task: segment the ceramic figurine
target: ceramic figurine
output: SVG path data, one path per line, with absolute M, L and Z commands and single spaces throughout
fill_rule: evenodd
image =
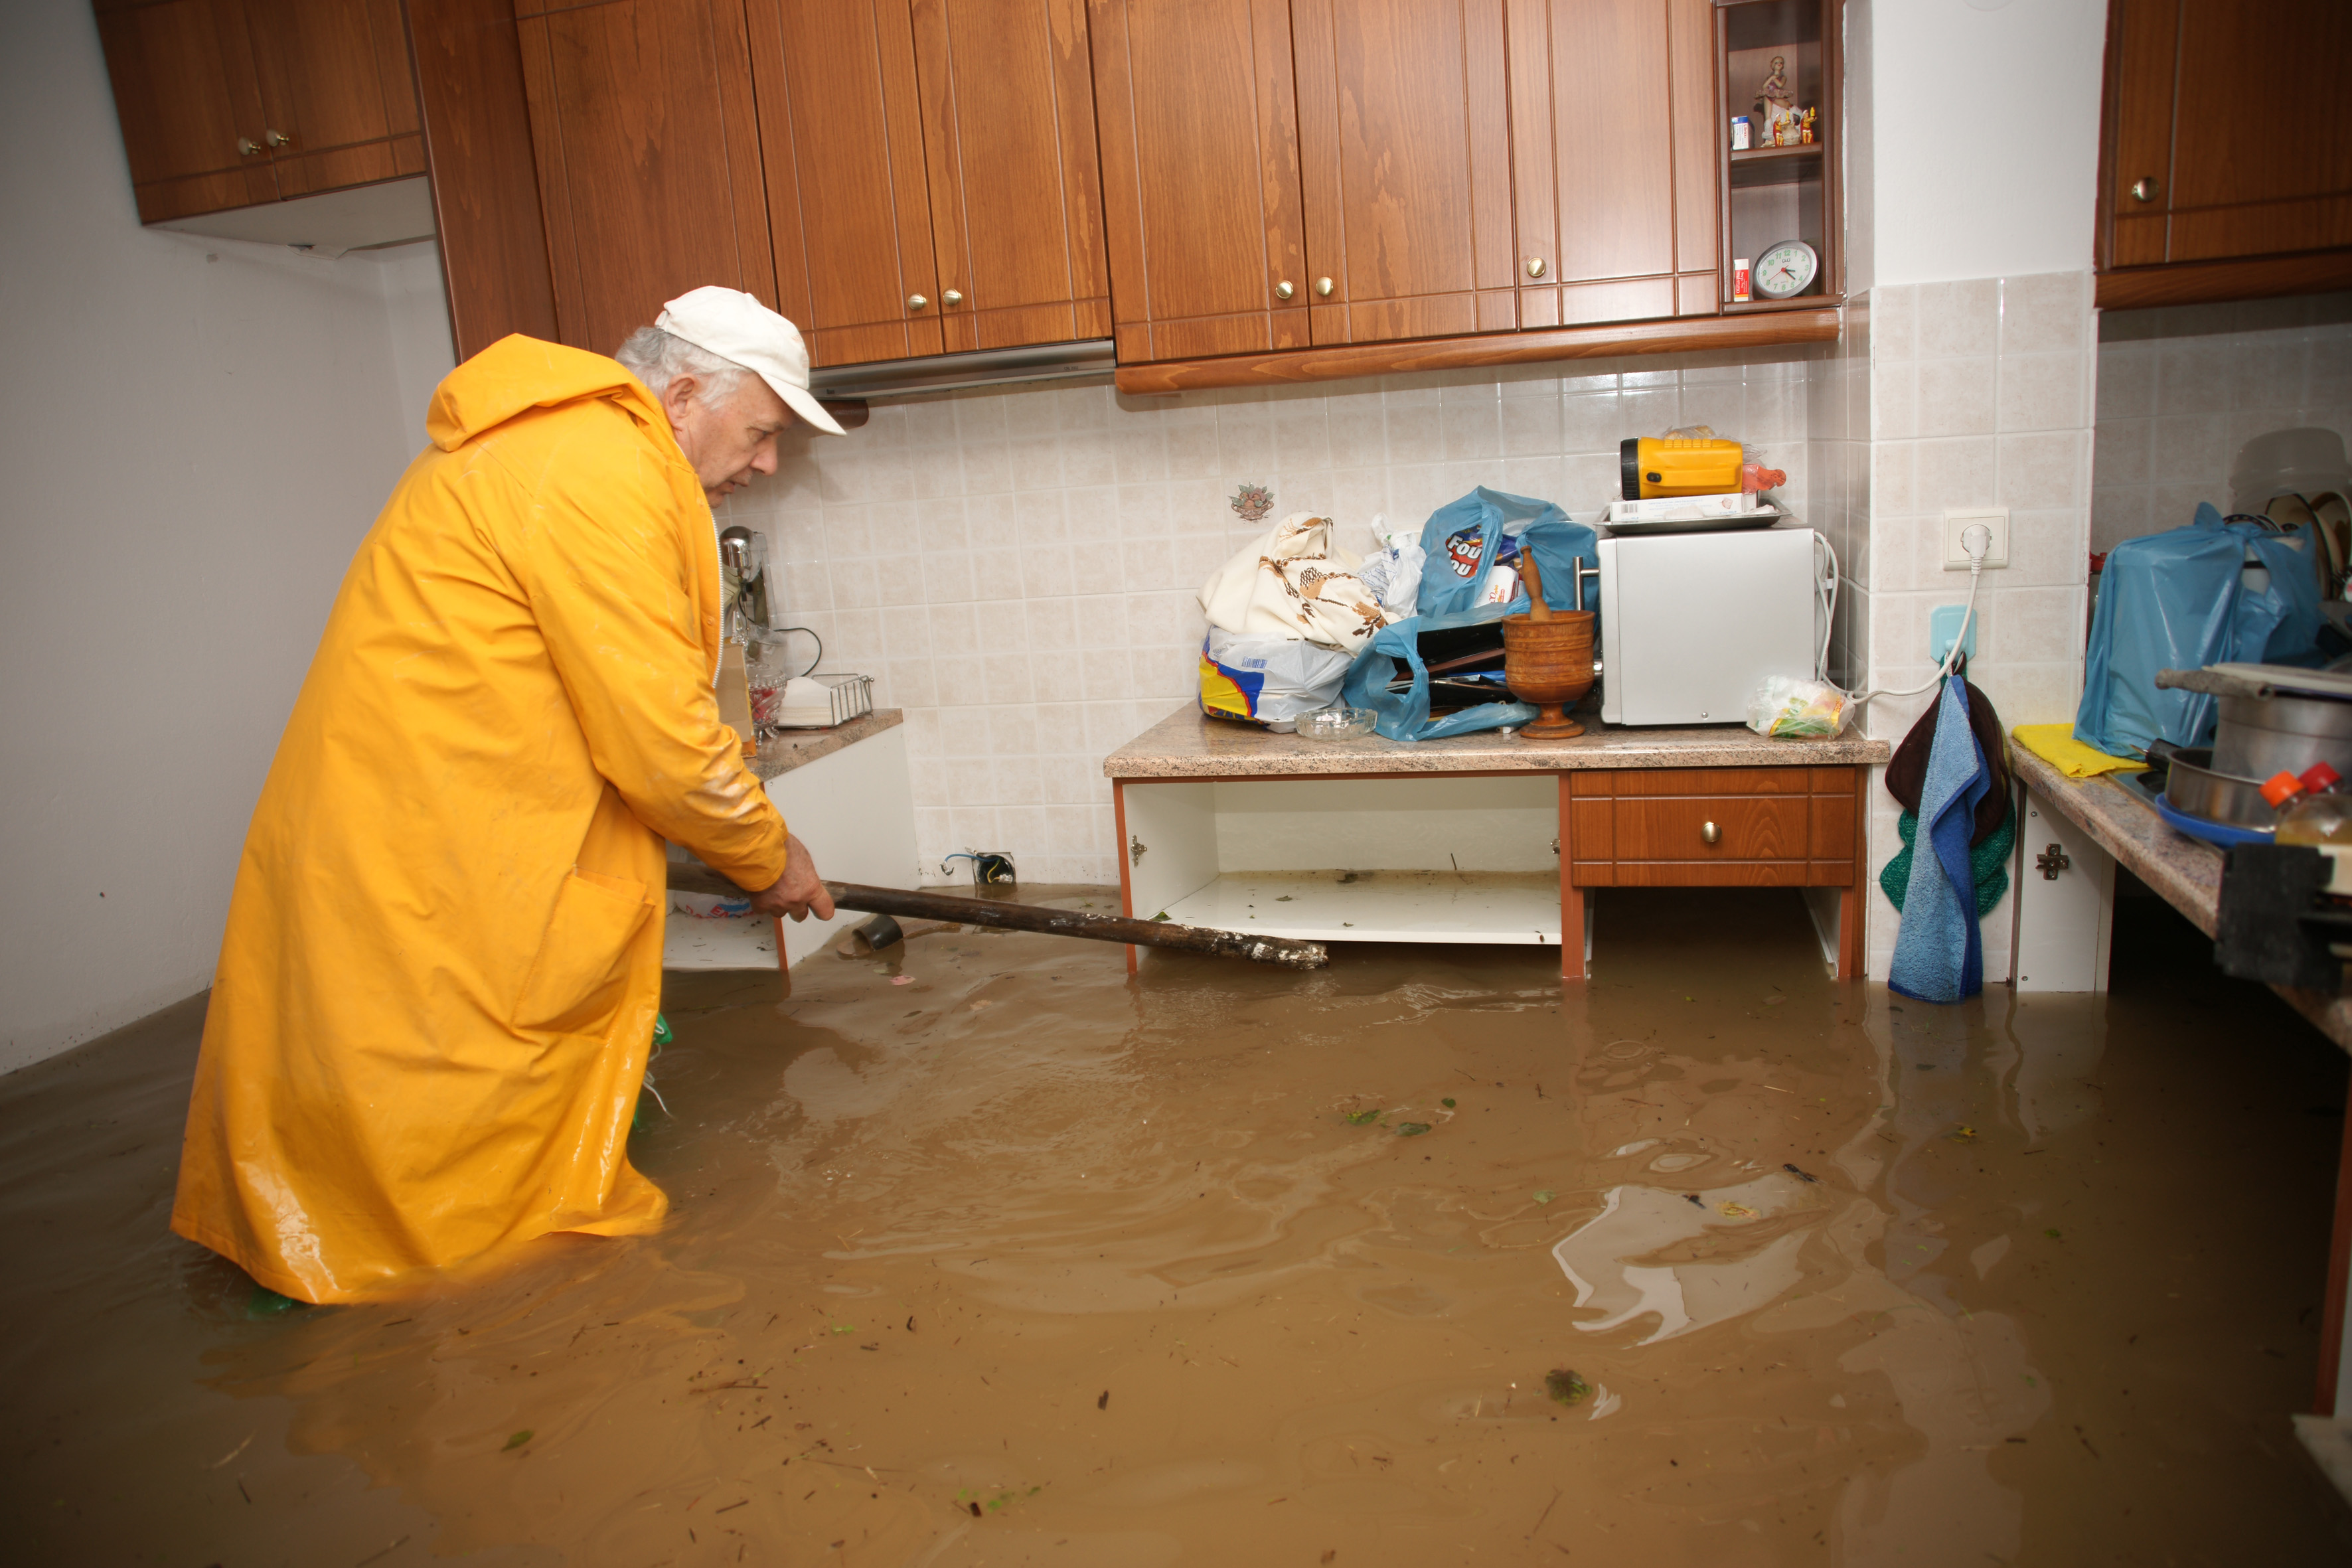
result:
M 1759 114 L 1772 129 L 1772 144 L 1779 144 L 1781 127 L 1792 116 L 1794 110 L 1793 95 L 1787 78 L 1785 56 L 1773 56 L 1770 60 L 1770 72 L 1758 89 Z
M 1804 144 L 1811 144 L 1815 140 L 1814 124 L 1818 110 L 1814 109 L 1807 109 L 1802 112 L 1801 142 Z

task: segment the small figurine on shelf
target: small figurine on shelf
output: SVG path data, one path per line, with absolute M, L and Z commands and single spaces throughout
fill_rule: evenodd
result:
M 1758 89 L 1757 105 L 1759 121 L 1768 128 L 1767 144 L 1782 145 L 1784 127 L 1794 114 L 1794 98 L 1787 77 L 1785 56 L 1773 56 L 1770 60 L 1770 71 Z
M 1818 110 L 1810 108 L 1803 110 L 1801 117 L 1801 144 L 1811 144 L 1815 140 L 1814 124 Z

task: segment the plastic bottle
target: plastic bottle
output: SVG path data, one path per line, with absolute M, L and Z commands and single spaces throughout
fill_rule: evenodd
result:
M 2263 795 L 2277 813 L 2273 842 L 2282 845 L 2352 845 L 2352 794 L 2346 793 L 2342 777 L 2325 762 L 2313 764 L 2299 776 L 2283 771 L 2263 784 Z

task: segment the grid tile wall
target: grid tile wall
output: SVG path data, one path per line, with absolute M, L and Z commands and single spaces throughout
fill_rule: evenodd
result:
M 798 437 L 774 477 L 721 504 L 721 520 L 765 531 L 792 619 L 824 637 L 824 668 L 874 674 L 877 704 L 905 708 L 923 876 L 940 881 L 940 858 L 968 847 L 1012 851 L 1025 880 L 1108 885 L 1118 879 L 1106 754 L 1194 698 L 1202 625 L 1195 591 L 1215 568 L 1269 526 L 1240 520 L 1227 500 L 1246 481 L 1273 489 L 1273 520 L 1300 510 L 1333 516 L 1348 546 L 1362 550 L 1376 514 L 1408 528 L 1478 484 L 1549 500 L 1588 521 L 1613 490 L 1621 439 L 1697 423 L 1748 440 L 1790 474 L 1789 495 L 1807 498 L 1808 414 L 1814 363 L 1793 357 L 1673 356 L 1533 367 L 1152 398 L 1124 398 L 1105 382 L 936 395 L 874 405 L 869 424 L 843 439 Z
M 1944 569 L 1941 510 L 1948 507 L 2000 505 L 2011 508 L 2010 566 L 1983 574 L 1975 605 L 1979 655 L 1969 672 L 2008 726 L 2072 720 L 2079 696 L 2086 625 L 2094 385 L 2098 371 L 2089 271 L 1877 288 L 1868 299 L 1870 385 L 1868 472 L 1862 510 L 1869 518 L 1862 566 L 1847 568 L 1859 585 L 1850 627 L 1868 664 L 1855 678 L 1898 689 L 1931 678 L 1927 624 L 1934 606 L 1965 601 L 1969 574 Z M 1864 733 L 1897 742 L 1935 699 L 1932 693 L 1875 700 L 1865 709 Z M 1865 942 L 1870 977 L 1884 979 L 1894 951 L 1897 911 L 1874 890 Z M 1900 848 L 1895 802 L 1874 785 L 1869 861 L 1874 875 Z M 1999 980 L 2010 970 L 2011 904 L 2007 898 L 1982 920 L 1986 974 Z
M 2231 510 L 2230 470 L 2239 447 L 2252 436 L 2282 428 L 2313 426 L 2333 429 L 2352 447 L 2352 295 L 2105 313 L 2100 326 L 2091 548 L 2104 552 L 2123 539 L 2187 525 L 2200 500 Z

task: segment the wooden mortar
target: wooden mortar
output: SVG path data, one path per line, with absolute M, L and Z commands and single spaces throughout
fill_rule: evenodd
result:
M 1519 731 L 1528 738 L 1543 740 L 1570 738 L 1584 733 L 1584 727 L 1562 710 L 1584 698 L 1593 686 L 1592 636 L 1595 616 L 1590 611 L 1554 611 L 1547 605 L 1532 551 L 1523 552 L 1521 571 L 1528 582 L 1532 613 L 1505 617 L 1503 624 L 1506 684 L 1514 697 L 1539 707 L 1539 716 Z

